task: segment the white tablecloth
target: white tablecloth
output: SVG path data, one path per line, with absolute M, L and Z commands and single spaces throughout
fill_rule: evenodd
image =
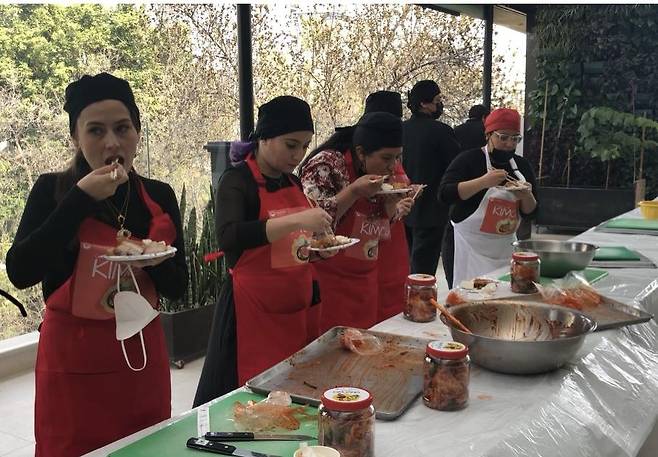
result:
M 644 324 L 594 333 L 588 336 L 582 348 L 570 364 L 552 373 L 530 376 L 515 376 L 494 373 L 472 365 L 469 407 L 459 412 L 441 412 L 429 409 L 419 400 L 400 418 L 394 422 L 376 421 L 376 457 L 393 457 L 540 456 L 544 457 L 635 456 L 653 428 L 658 414 L 658 325 L 651 321 Z M 595 285 L 605 295 L 644 309 L 653 314 L 658 314 L 658 269 L 609 269 L 610 275 Z M 658 264 L 658 237 L 600 233 L 590 230 L 574 238 L 602 246 L 622 245 L 640 252 Z M 408 322 L 399 315 L 373 327 L 377 330 L 423 338 L 450 339 L 448 329 L 439 321 L 423 324 Z M 94 456 L 105 455 L 178 419 L 174 418 L 112 444 L 90 454 Z M 623 216 L 639 217 L 638 211 L 634 210 Z

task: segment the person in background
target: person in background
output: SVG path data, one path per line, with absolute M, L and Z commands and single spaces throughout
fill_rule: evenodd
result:
M 92 76 L 86 75 L 66 87 L 64 110 L 68 112 L 71 138 L 76 150 L 72 163 L 65 171 L 41 175 L 32 188 L 13 243 L 7 254 L 7 274 L 12 284 L 21 289 L 41 283 L 46 309 L 40 332 L 36 368 L 35 432 L 37 456 L 60 457 L 79 456 L 166 419 L 171 415 L 171 395 L 169 361 L 161 323 L 157 311 L 160 294 L 174 300 L 182 297 L 187 289 L 187 272 L 180 215 L 174 191 L 165 183 L 140 176 L 133 166 L 140 135 L 140 114 L 128 82 L 105 73 Z M 119 230 L 124 237 L 162 241 L 177 248 L 176 255 L 129 263 L 134 279 L 126 266 L 105 260 L 101 257 L 117 246 Z M 141 300 L 135 300 L 136 294 L 117 293 L 117 287 L 135 289 L 134 280 L 140 288 Z M 121 309 L 124 320 L 115 319 L 115 310 L 118 317 Z M 135 335 L 126 339 L 126 329 Z
M 314 280 L 307 247 L 313 232 L 323 233 L 331 227 L 331 217 L 321 208 L 311 208 L 293 171 L 303 158 L 314 133 L 310 107 L 305 101 L 293 96 L 279 96 L 259 107 L 257 124 L 250 142 L 232 144 L 231 159 L 237 165 L 226 170 L 220 179 L 216 193 L 216 225 L 219 248 L 223 250 L 231 276 L 223 285 L 215 312 L 207 353 L 194 401 L 195 407 L 237 388 L 251 378 L 301 349 L 309 342 L 308 317 L 311 307 L 319 306 L 319 291 Z
M 464 123 L 459 125 L 454 128 L 454 131 L 462 151 L 484 147 L 487 142 L 484 130 L 484 121 L 490 110 L 482 104 L 472 106 L 469 110 L 468 118 Z
M 443 112 L 442 94 L 437 83 L 431 80 L 423 80 L 416 83 L 409 93 L 407 105 L 413 114 L 403 125 L 403 167 L 413 184 L 423 184 L 427 186 L 417 200 L 410 214 L 405 220 L 411 263 L 411 272 L 435 275 L 440 255 L 441 241 L 448 216 L 448 207 L 437 201 L 437 190 L 444 172 L 459 152 L 459 146 L 452 128 L 437 120 Z
M 340 129 L 307 157 L 300 168 L 300 176 L 306 195 L 328 211 L 334 220 L 336 234 L 360 239 L 359 243 L 342 251 L 330 259 L 315 264 L 322 292 L 323 304 L 321 322 L 321 331 L 340 325 L 362 328 L 369 328 L 377 322 L 379 306 L 378 246 L 381 238 L 390 238 L 391 219 L 403 217 L 409 212 L 413 203 L 412 198 L 402 198 L 398 195 L 390 196 L 375 196 L 381 189 L 384 177 L 393 175 L 402 150 L 402 127 L 400 118 L 387 112 L 372 112 L 363 115 L 355 126 Z
M 404 286 L 406 279 L 410 272 L 409 251 L 407 246 L 404 223 L 400 218 L 391 222 L 390 239 L 379 239 L 378 256 L 378 290 L 379 302 L 377 323 L 402 312 L 404 306 L 405 294 Z M 401 119 L 402 115 L 402 101 L 400 93 L 382 90 L 369 94 L 366 101 L 364 114 L 374 112 L 387 112 Z M 397 161 L 391 181 L 410 184 L 410 181 L 403 168 L 401 161 Z
M 520 140 L 520 114 L 514 109 L 498 108 L 485 119 L 485 128 L 487 143 L 484 147 L 462 152 L 450 165 L 446 171 L 439 189 L 439 196 L 444 203 L 451 205 L 450 214 L 451 224 L 447 227 L 442 246 L 442 259 L 449 287 L 457 286 L 464 280 L 469 280 L 509 264 L 513 249 L 512 245 L 521 217 L 533 217 L 537 208 L 535 176 L 528 161 L 514 152 Z M 515 190 L 508 190 L 503 186 L 511 180 L 518 181 L 514 186 Z

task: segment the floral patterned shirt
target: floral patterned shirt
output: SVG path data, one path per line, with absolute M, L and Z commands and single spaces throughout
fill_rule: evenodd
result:
M 334 226 L 337 226 L 339 221 L 336 220 L 337 206 L 337 202 L 336 198 L 337 194 L 350 184 L 349 174 L 343 154 L 341 152 L 333 150 L 326 150 L 320 152 L 308 161 L 303 170 L 300 177 L 302 184 L 304 193 L 326 211 L 334 220 Z

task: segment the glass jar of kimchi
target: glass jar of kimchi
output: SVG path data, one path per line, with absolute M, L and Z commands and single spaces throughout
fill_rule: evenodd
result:
M 469 397 L 470 361 L 468 354 L 468 349 L 464 344 L 456 342 L 450 342 L 432 341 L 427 345 L 424 366 L 424 376 L 423 403 L 430 408 L 445 411 L 459 410 L 467 406 Z
M 407 319 L 414 322 L 429 322 L 436 319 L 437 311 L 433 304 L 431 303 L 431 299 L 437 300 L 437 290 L 436 279 L 434 276 L 426 274 L 412 274 L 407 277 L 405 284 L 405 306 L 403 315 Z
M 540 260 L 537 254 L 530 252 L 515 252 L 512 257 L 511 266 L 511 290 L 516 293 L 527 294 L 536 293 L 537 291 L 535 284 L 540 282 Z
M 319 408 L 318 431 L 318 440 L 320 445 L 332 447 L 340 452 L 341 457 L 374 457 L 375 453 L 374 442 L 375 410 L 372 404 L 372 397 L 370 393 L 363 389 L 352 387 L 337 387 L 325 391 L 321 398 L 321 403 Z

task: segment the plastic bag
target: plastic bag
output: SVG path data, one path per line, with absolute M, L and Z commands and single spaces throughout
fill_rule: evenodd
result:
M 603 301 L 602 297 L 587 281 L 584 277 L 577 273 L 571 272 L 563 278 L 555 281 L 546 287 L 535 283 L 544 303 L 564 306 L 580 310 L 595 308 Z
M 313 420 L 317 417 L 306 412 L 304 406 L 292 406 L 292 401 L 289 393 L 278 391 L 274 391 L 269 394 L 267 398 L 259 402 L 248 401 L 245 405 L 240 402 L 234 403 L 233 414 L 235 422 L 239 425 L 242 430 L 255 431 L 265 431 L 279 428 L 290 430 L 297 430 L 303 420 Z
M 364 333 L 354 328 L 348 328 L 343 331 L 340 337 L 341 346 L 361 356 L 365 356 L 377 354 L 383 350 L 383 346 L 377 337 L 371 334 Z

